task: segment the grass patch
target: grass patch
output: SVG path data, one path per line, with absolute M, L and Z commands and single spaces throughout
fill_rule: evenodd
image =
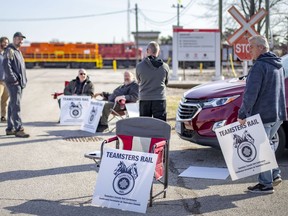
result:
M 166 97 L 167 108 L 166 106 L 167 114 L 167 123 L 169 123 L 174 129 L 175 123 L 177 110 L 178 108 L 179 102 L 182 97 L 182 95 L 173 96 L 171 95 Z

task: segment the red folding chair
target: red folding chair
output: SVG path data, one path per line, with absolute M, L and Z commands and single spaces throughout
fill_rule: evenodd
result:
M 154 176 L 155 181 L 153 183 L 151 187 L 150 195 L 149 206 L 152 206 L 153 199 L 158 196 L 162 194 L 165 199 L 166 195 L 166 191 L 168 187 L 168 165 L 169 145 L 171 130 L 171 126 L 165 122 L 161 120 L 148 117 L 136 117 L 132 118 L 127 118 L 116 122 L 116 136 L 105 140 L 102 142 L 100 151 L 92 152 L 85 154 L 85 157 L 92 159 L 99 165 L 101 161 L 103 149 L 109 143 L 115 142 L 115 148 L 120 149 L 134 151 L 138 151 L 157 154 L 157 159 L 155 171 Z M 157 182 L 163 185 L 163 189 L 157 192 L 158 193 L 153 193 L 153 184 Z
M 63 92 L 53 92 L 55 93 L 51 94 L 53 97 L 53 99 L 59 99 L 57 98 L 65 93 Z M 70 82 L 69 81 L 65 81 L 64 83 L 64 87 L 66 87 Z

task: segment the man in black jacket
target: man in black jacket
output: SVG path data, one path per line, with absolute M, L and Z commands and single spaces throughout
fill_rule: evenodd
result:
M 240 124 L 245 124 L 247 117 L 257 114 L 259 114 L 262 120 L 266 132 L 271 145 L 273 147 L 272 138 L 275 134 L 284 120 L 286 120 L 286 110 L 285 106 L 286 102 L 285 100 L 284 69 L 281 63 L 281 59 L 273 53 L 269 51 L 269 46 L 266 38 L 262 36 L 258 35 L 249 38 L 250 53 L 255 62 L 249 72 L 247 77 L 246 86 L 241 107 L 240 108 L 238 114 L 238 120 Z M 282 182 L 281 181 L 280 170 L 279 168 L 260 173 L 258 178 L 259 183 L 254 186 L 247 187 L 250 192 L 265 193 L 273 193 L 274 191 L 273 187 Z
M 138 100 L 138 96 L 139 88 L 137 83 L 135 82 L 133 74 L 131 72 L 125 71 L 124 76 L 124 84 L 121 85 L 116 88 L 112 93 L 106 92 L 96 93 L 93 97 L 102 96 L 104 100 L 107 100 L 107 103 L 105 103 L 99 125 L 98 124 L 97 132 L 102 132 L 108 128 L 108 119 L 111 109 L 114 106 L 115 102 L 119 102 L 123 100 L 129 103 L 130 102 L 135 102 Z M 117 112 L 122 110 L 119 103 L 116 103 L 114 110 Z
M 13 43 L 9 44 L 4 53 L 3 65 L 5 72 L 5 82 L 9 92 L 10 100 L 8 108 L 8 115 L 7 122 L 6 135 L 14 135 L 17 137 L 28 138 L 29 134 L 25 133 L 20 115 L 20 110 L 21 110 L 20 106 L 23 90 L 26 86 L 27 80 L 26 74 L 25 63 L 21 52 L 19 48 L 21 47 L 24 38 L 27 38 L 20 32 L 16 32 L 13 37 Z
M 91 96 L 91 98 L 94 94 L 94 87 L 93 83 L 89 80 L 89 77 L 85 69 L 81 69 L 78 71 L 78 75 L 76 78 L 69 82 L 69 84 L 65 87 L 64 91 L 64 95 L 74 95 Z

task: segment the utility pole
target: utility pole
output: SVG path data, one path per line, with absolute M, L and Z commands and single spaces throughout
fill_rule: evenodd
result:
M 135 36 L 136 48 L 136 65 L 138 64 L 139 60 L 139 55 L 138 51 L 139 47 L 138 36 L 138 6 L 139 5 L 135 4 L 135 8 L 136 24 L 136 32 Z
M 221 41 L 222 43 L 222 18 L 223 4 L 222 0 L 219 0 L 219 10 L 218 14 L 219 18 L 218 17 L 219 21 L 219 28 Z
M 287 22 L 287 28 L 286 41 L 286 50 L 288 54 L 288 16 L 285 17 L 287 20 L 286 24 Z
M 220 52 L 221 54 L 223 49 L 222 44 L 222 19 L 223 21 L 222 17 L 223 5 L 223 0 L 219 0 L 219 8 L 218 15 L 219 23 L 220 39 Z M 222 59 L 220 56 L 220 70 L 219 72 L 221 77 L 222 75 Z
M 174 5 L 173 3 L 172 7 L 175 8 L 176 7 L 177 9 L 177 26 L 180 26 L 180 8 L 183 8 L 183 5 L 181 4 L 181 0 L 178 0 L 178 2 L 176 6 Z
M 127 41 L 130 42 L 131 41 L 130 38 L 130 0 L 128 0 L 128 4 L 127 15 Z
M 180 26 L 180 8 L 179 10 L 180 6 L 179 1 L 177 4 L 177 26 Z
M 271 38 L 271 40 L 272 40 L 272 34 L 271 37 L 269 37 L 270 21 L 270 16 L 269 12 L 270 14 L 269 10 L 270 6 L 269 5 L 269 0 L 265 0 L 265 6 L 267 13 L 265 21 L 266 21 L 265 30 L 265 35 L 268 41 L 269 41 L 269 38 Z M 273 42 L 274 41 L 272 41 L 270 41 L 269 45 L 272 46 Z

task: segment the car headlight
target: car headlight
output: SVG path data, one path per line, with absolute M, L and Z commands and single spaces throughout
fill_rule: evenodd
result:
M 183 96 L 180 101 L 180 102 L 184 103 L 188 100 Z
M 203 103 L 203 108 L 208 108 L 221 106 L 229 103 L 237 99 L 240 95 L 236 95 L 234 96 L 224 97 L 220 98 L 216 98 L 210 99 L 206 102 Z

